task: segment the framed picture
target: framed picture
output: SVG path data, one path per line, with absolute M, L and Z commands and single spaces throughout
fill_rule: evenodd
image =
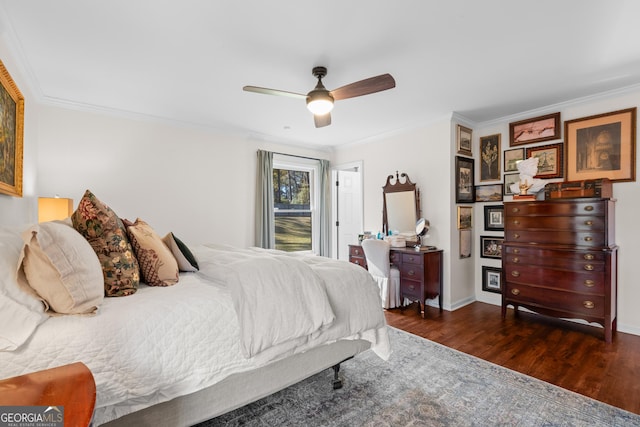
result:
M 502 272 L 501 268 L 482 266 L 482 290 L 485 291 L 497 293 L 502 293 L 502 278 L 501 276 Z
M 478 202 L 503 201 L 503 184 L 492 184 L 486 185 L 476 186 L 475 191 L 475 201 Z
M 456 203 L 473 203 L 475 199 L 474 172 L 474 160 L 464 157 L 456 156 L 455 165 Z
M 457 153 L 468 156 L 472 156 L 472 130 L 461 125 L 457 125 Z
M 519 178 L 519 173 L 514 173 L 516 174 L 504 174 L 504 195 L 509 195 L 518 194 L 511 191 L 510 186 L 514 183 L 519 183 L 520 179 Z
M 0 193 L 12 196 L 22 197 L 23 161 L 23 140 L 24 118 L 24 98 L 1 61 L 0 62 L 0 186 Z
M 480 181 L 491 181 L 500 180 L 500 164 L 501 142 L 501 133 L 488 136 L 480 137 L 480 150 L 481 158 Z
M 521 121 L 510 123 L 510 146 L 515 146 L 551 140 L 560 138 L 560 112 Z
M 463 229 L 472 229 L 472 216 L 473 208 L 470 206 L 457 206 L 457 228 L 462 230 Z
M 480 236 L 480 244 L 481 252 L 480 256 L 483 258 L 488 258 L 501 259 L 502 255 L 502 247 L 504 239 L 503 237 L 487 236 Z
M 627 109 L 578 119 L 565 122 L 565 162 L 566 180 L 572 181 L 592 179 L 607 178 L 614 182 L 635 181 L 636 157 L 636 107 Z
M 463 259 L 464 258 L 471 258 L 471 239 L 472 235 L 471 230 L 459 230 L 460 237 L 460 241 L 459 258 Z
M 524 148 L 516 148 L 518 149 L 504 150 L 504 173 L 510 172 L 514 172 L 518 171 L 517 166 L 518 162 L 524 160 Z
M 535 157 L 539 158 L 537 174 L 533 177 L 542 179 L 553 178 L 559 178 L 563 177 L 563 143 L 558 143 L 556 144 L 552 144 L 530 148 L 526 148 L 526 158 Z
M 504 231 L 504 205 L 488 205 L 484 207 L 484 229 L 487 231 Z

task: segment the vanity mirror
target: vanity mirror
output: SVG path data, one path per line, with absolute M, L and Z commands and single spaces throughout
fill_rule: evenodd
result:
M 383 230 L 386 235 L 389 231 L 396 232 L 408 236 L 415 237 L 416 222 L 420 215 L 420 210 L 419 191 L 416 187 L 416 184 L 412 183 L 407 174 L 403 173 L 399 175 L 397 171 L 395 175 L 389 175 L 383 190 Z

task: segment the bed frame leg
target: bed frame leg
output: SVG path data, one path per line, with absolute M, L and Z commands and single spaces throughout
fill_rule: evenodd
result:
M 339 377 L 340 364 L 337 364 L 332 367 L 334 371 L 333 388 L 334 390 L 339 389 L 343 387 L 342 381 Z

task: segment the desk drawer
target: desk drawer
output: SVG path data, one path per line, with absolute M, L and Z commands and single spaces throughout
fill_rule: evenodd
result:
M 403 263 L 400 269 L 401 280 L 412 280 L 422 282 L 424 278 L 424 270 L 422 266 L 415 264 L 411 264 L 403 262 Z
M 404 279 L 401 282 L 401 298 L 405 297 L 410 299 L 419 300 L 422 298 L 422 284 L 420 281 L 416 281 Z
M 421 254 L 403 253 L 402 256 L 402 264 L 411 264 L 415 266 L 422 266 L 424 263 L 424 256 Z

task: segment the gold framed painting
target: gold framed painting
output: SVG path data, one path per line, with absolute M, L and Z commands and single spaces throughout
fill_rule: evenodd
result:
M 12 196 L 22 197 L 23 157 L 24 99 L 1 60 L 0 63 L 0 193 Z
M 586 117 L 565 122 L 565 162 L 566 180 L 573 181 L 607 178 L 614 182 L 635 181 L 636 157 L 636 107 L 627 109 Z

